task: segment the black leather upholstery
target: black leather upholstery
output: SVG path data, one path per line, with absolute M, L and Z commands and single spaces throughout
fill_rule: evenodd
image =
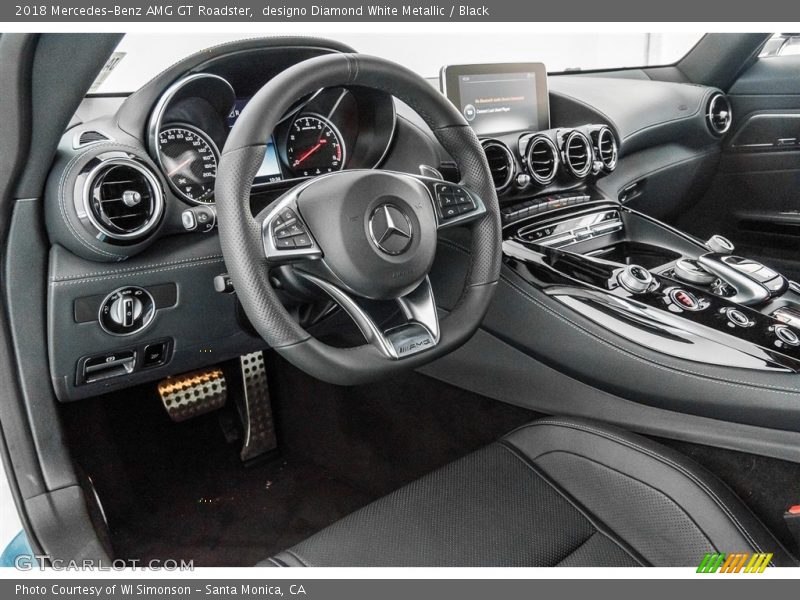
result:
M 267 566 L 696 566 L 707 552 L 772 552 L 772 565 L 795 566 L 795 561 L 725 485 L 683 455 L 634 435 L 591 421 L 567 418 L 547 418 L 518 429 L 496 443 L 451 464 L 357 511 L 294 547 L 263 563 Z

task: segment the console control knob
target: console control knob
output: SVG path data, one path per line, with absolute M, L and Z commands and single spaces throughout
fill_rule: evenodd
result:
M 648 291 L 653 282 L 653 278 L 650 272 L 640 265 L 633 264 L 625 267 L 618 275 L 618 281 L 624 288 L 630 292 L 639 294 Z
M 675 276 L 682 281 L 693 284 L 702 285 L 710 285 L 715 281 L 715 276 L 707 271 L 700 265 L 698 261 L 691 259 L 682 258 L 675 262 L 674 270 Z
M 519 173 L 515 179 L 515 183 L 518 188 L 523 189 L 527 187 L 531 182 L 531 176 L 525 173 Z
M 791 346 L 796 346 L 800 345 L 800 336 L 792 329 L 788 326 L 784 325 L 777 325 L 774 329 L 774 333 L 779 340 L 785 344 Z
M 731 254 L 734 250 L 734 245 L 726 238 L 720 235 L 714 235 L 705 242 L 706 248 L 712 252 L 723 254 Z
M 115 335 L 128 335 L 139 331 L 147 326 L 151 322 L 155 312 L 155 303 L 148 291 L 140 287 L 128 286 L 116 290 L 107 296 L 101 304 L 99 312 L 99 323 L 106 332 Z

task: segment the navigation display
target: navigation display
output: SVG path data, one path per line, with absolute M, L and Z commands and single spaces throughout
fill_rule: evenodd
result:
M 546 73 L 543 63 L 508 63 L 480 65 L 455 65 L 442 68 L 441 81 L 443 91 L 479 136 L 517 132 L 549 129 L 549 105 L 547 91 Z

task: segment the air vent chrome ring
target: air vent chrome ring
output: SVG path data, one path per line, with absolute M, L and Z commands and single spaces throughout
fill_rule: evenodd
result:
M 592 145 L 588 137 L 580 131 L 574 130 L 567 135 L 564 144 L 563 155 L 564 153 L 564 161 L 568 169 L 573 176 L 579 179 L 586 177 L 590 172 L 592 168 L 594 159 Z M 579 153 L 583 149 L 583 157 Z
M 83 190 L 83 205 L 79 215 L 84 218 L 100 233 L 108 238 L 122 242 L 138 241 L 146 236 L 160 223 L 165 207 L 162 187 L 155 174 L 144 164 L 132 158 L 114 158 L 103 160 L 93 167 L 86 177 Z M 125 190 L 118 200 L 127 208 L 132 208 L 145 200 L 149 205 L 140 225 L 128 230 L 122 227 L 112 227 L 113 222 L 107 213 L 103 212 L 101 200 L 97 198 L 98 185 L 102 186 L 106 182 L 102 181 L 112 170 L 120 168 L 130 169 L 141 175 L 148 190 L 136 190 L 133 182 L 130 190 Z M 140 191 L 146 191 L 149 196 L 144 197 Z M 126 182 L 115 182 L 116 186 Z M 112 224 L 104 223 L 104 219 Z
M 607 172 L 611 172 L 616 168 L 618 157 L 618 148 L 615 136 L 609 127 L 602 127 L 597 134 L 597 150 L 598 158 Z
M 530 139 L 527 146 L 525 157 L 525 161 L 529 174 L 538 185 L 548 185 L 554 180 L 557 174 L 560 162 L 558 150 L 554 142 L 546 136 L 542 135 L 537 135 Z
M 706 114 L 707 123 L 712 132 L 718 136 L 722 136 L 728 132 L 732 123 L 732 109 L 729 101 L 725 95 L 719 91 L 711 96 L 708 102 Z
M 506 145 L 496 140 L 484 140 L 481 144 L 488 161 L 493 178 L 496 191 L 500 192 L 510 185 L 516 173 L 516 163 L 512 153 Z M 490 155 L 490 151 L 495 151 L 500 153 L 505 163 L 504 167 L 508 171 L 499 182 L 495 176 L 495 171 L 492 165 L 492 159 Z

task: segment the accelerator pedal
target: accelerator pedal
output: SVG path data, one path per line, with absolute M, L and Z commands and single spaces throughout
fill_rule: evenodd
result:
M 163 404 L 168 414 L 173 421 L 179 422 L 220 408 L 225 405 L 227 397 L 227 385 L 223 371 L 219 369 L 206 369 L 170 377 L 160 382 L 157 387 Z
M 244 431 L 243 446 L 240 453 L 240 457 L 243 462 L 249 462 L 276 448 L 277 444 L 267 380 L 267 375 L 263 352 L 258 351 L 240 357 L 240 363 L 243 386 L 243 394 L 237 395 L 236 400 Z

